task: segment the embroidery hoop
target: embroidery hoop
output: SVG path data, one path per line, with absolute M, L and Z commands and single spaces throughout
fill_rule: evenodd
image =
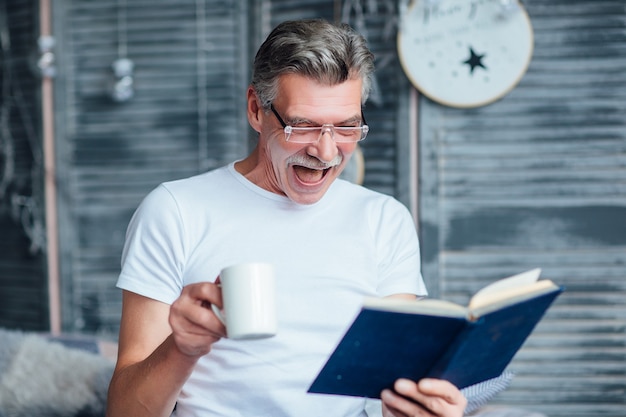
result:
M 424 95 L 437 102 L 451 107 L 468 108 L 483 106 L 499 99 L 510 92 L 519 82 L 526 72 L 532 58 L 534 37 L 529 17 L 522 5 L 515 0 L 515 10 L 505 11 L 501 0 L 440 0 L 436 1 L 415 0 L 400 19 L 401 23 L 397 39 L 397 47 L 401 65 L 412 84 Z M 472 64 L 468 63 L 470 56 L 470 47 L 479 58 L 475 58 Z M 478 62 L 484 66 L 474 65 Z

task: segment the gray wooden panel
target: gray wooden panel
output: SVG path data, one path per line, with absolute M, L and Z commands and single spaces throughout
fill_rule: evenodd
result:
M 543 275 L 565 286 L 565 291 L 510 366 L 517 375 L 511 388 L 498 397 L 497 402 L 541 411 L 550 416 L 623 416 L 626 409 L 626 176 L 626 8 L 623 1 L 534 1 L 526 4 L 535 32 L 535 50 L 528 72 L 517 87 L 503 99 L 485 107 L 466 110 L 446 108 L 422 97 L 420 109 L 421 170 L 420 175 L 421 221 L 420 226 L 424 256 L 424 271 L 436 296 L 464 303 L 472 293 L 495 279 L 536 267 L 543 267 Z
M 43 201 L 43 169 L 41 156 L 39 91 L 40 81 L 31 69 L 31 60 L 36 56 L 37 24 L 37 11 L 36 2 L 29 0 L 0 1 L 0 29 L 2 40 L 0 51 L 0 160 L 0 327 L 40 331 L 49 329 L 45 250 Z
M 246 9 L 238 2 L 184 0 L 132 1 L 103 0 L 99 1 L 71 0 L 55 6 L 55 22 L 62 47 L 56 98 L 58 121 L 56 128 L 59 158 L 62 271 L 65 299 L 63 320 L 65 329 L 116 335 L 119 322 L 121 293 L 115 288 L 126 227 L 134 210 L 146 194 L 161 182 L 181 178 L 222 165 L 246 153 L 247 133 L 243 119 L 247 65 L 242 59 L 245 42 L 241 22 Z M 121 57 L 120 50 L 134 61 L 134 97 L 127 102 L 115 103 L 109 95 L 112 62 Z

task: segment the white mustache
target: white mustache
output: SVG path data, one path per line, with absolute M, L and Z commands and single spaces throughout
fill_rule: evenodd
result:
M 297 154 L 289 157 L 286 161 L 287 165 L 296 165 L 303 166 L 310 169 L 324 169 L 331 168 L 340 164 L 344 158 L 339 154 L 335 156 L 332 160 L 328 162 L 324 162 L 314 157 L 307 155 Z

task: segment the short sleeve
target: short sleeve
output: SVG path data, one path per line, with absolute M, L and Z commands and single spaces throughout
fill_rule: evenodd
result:
M 396 200 L 388 199 L 385 203 L 378 219 L 372 219 L 376 232 L 377 251 L 380 257 L 379 262 L 379 275 L 380 279 L 377 291 L 380 296 L 385 296 L 402 293 L 408 293 L 423 296 L 428 294 L 421 273 L 420 251 L 418 238 L 414 222 L 407 208 Z
M 173 302 L 180 295 L 183 286 L 182 271 L 184 263 L 184 228 L 176 201 L 164 185 L 160 185 L 145 198 L 135 212 L 128 226 L 121 264 L 121 271 L 116 287 L 126 290 L 169 304 Z

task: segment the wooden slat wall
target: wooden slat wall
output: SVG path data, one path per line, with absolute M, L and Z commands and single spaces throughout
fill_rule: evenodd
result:
M 244 124 L 245 75 L 248 68 L 241 51 L 245 49 L 245 25 L 240 24 L 246 12 L 241 3 L 205 0 L 104 0 L 100 1 L 66 0 L 55 5 L 56 33 L 63 48 L 63 59 L 57 79 L 57 142 L 61 163 L 59 169 L 60 183 L 62 274 L 64 285 L 64 328 L 69 331 L 95 332 L 116 335 L 119 322 L 121 293 L 115 288 L 126 227 L 134 210 L 144 196 L 160 182 L 188 176 L 219 166 L 245 153 L 247 132 Z M 135 62 L 135 97 L 127 103 L 115 103 L 109 98 L 107 86 L 112 62 L 118 58 L 120 32 L 126 40 L 127 56 Z
M 203 0 L 172 1 L 120 0 L 67 0 L 55 4 L 54 20 L 60 49 L 59 75 L 56 80 L 57 150 L 59 157 L 59 192 L 61 227 L 61 263 L 64 301 L 63 320 L 66 331 L 93 332 L 116 335 L 120 309 L 119 291 L 114 288 L 126 225 L 141 198 L 161 181 L 182 177 L 219 166 L 246 153 L 249 131 L 245 117 L 245 88 L 248 82 L 249 65 L 258 45 L 274 25 L 285 19 L 309 17 L 341 18 L 341 9 L 335 1 L 226 2 Z M 382 63 L 381 98 L 366 108 L 367 118 L 373 129 L 363 148 L 366 159 L 365 186 L 394 195 L 398 176 L 395 145 L 397 81 L 400 72 L 395 55 L 395 39 L 391 36 L 381 37 L 387 16 L 379 11 L 366 16 L 372 47 Z M 118 56 L 120 6 L 124 6 L 126 48 L 128 55 L 136 64 L 135 75 L 136 96 L 127 103 L 113 103 L 106 94 L 111 64 Z
M 535 50 L 531 67 L 519 86 L 499 102 L 472 111 L 446 108 L 421 97 L 419 110 L 420 162 L 420 229 L 423 251 L 423 272 L 433 295 L 460 301 L 491 280 L 535 266 L 543 267 L 545 276 L 565 285 L 568 289 L 513 363 L 518 374 L 511 389 L 499 396 L 498 402 L 542 411 L 551 416 L 624 416 L 626 392 L 626 318 L 625 297 L 626 277 L 625 102 L 626 95 L 625 6 L 622 0 L 534 0 L 526 5 L 535 29 Z M 243 110 L 251 54 L 270 28 L 284 19 L 307 17 L 340 18 L 341 2 L 328 0 L 227 2 L 207 0 L 64 0 L 53 3 L 59 74 L 55 80 L 56 132 L 65 330 L 116 334 L 120 309 L 119 291 L 114 288 L 126 225 L 140 199 L 161 181 L 186 176 L 221 165 L 246 153 L 248 131 Z M 397 196 L 407 173 L 401 169 L 406 139 L 399 114 L 406 112 L 407 82 L 398 65 L 394 39 L 389 37 L 387 23 L 394 17 L 380 0 L 377 12 L 364 14 L 368 38 L 377 58 L 379 94 L 364 110 L 373 132 L 362 145 L 366 160 L 365 186 Z M 8 236 L 19 243 L 0 253 L 0 285 L 6 290 L 44 301 L 44 282 L 31 294 L 37 283 L 23 280 L 30 275 L 44 279 L 42 258 L 24 257 L 25 239 L 18 234 Z M 126 4 L 128 55 L 135 63 L 136 97 L 128 103 L 117 104 L 108 99 L 106 86 L 112 62 L 117 58 L 118 5 Z M 45 318 L 38 314 L 23 321 L 39 329 Z M 14 226 L 5 216 L 0 221 L 3 236 Z M 10 2 L 23 15 L 20 7 L 31 7 L 29 0 Z M 27 305 L 19 314 L 36 311 Z M 8 282 L 18 273 L 21 281 Z
M 568 416 L 625 416 L 626 408 L 626 6 L 622 0 L 604 1 L 532 0 L 526 6 L 535 31 L 535 49 L 530 68 L 518 87 L 502 100 L 475 110 L 448 109 L 422 97 L 420 111 L 421 168 L 420 181 L 422 246 L 424 250 L 424 270 L 436 295 L 464 303 L 469 295 L 492 280 L 535 267 L 543 267 L 543 275 L 565 286 L 566 291 L 519 353 L 511 368 L 518 373 L 511 388 L 498 398 L 498 402 L 544 412 L 551 417 Z
M 39 80 L 29 66 L 37 51 L 37 4 L 30 0 L 3 0 L 0 4 L 0 28 L 2 39 L 0 54 L 0 274 L 0 327 L 27 330 L 48 330 L 48 307 L 44 247 L 45 243 L 42 239 L 43 215 L 43 202 L 40 130 Z M 28 238 L 33 233 L 34 239 Z

